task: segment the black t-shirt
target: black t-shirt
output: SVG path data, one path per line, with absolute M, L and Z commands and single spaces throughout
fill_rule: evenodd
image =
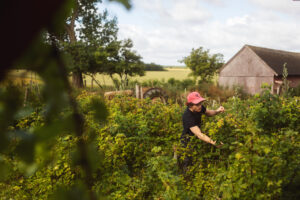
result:
M 194 134 L 190 129 L 191 127 L 198 126 L 200 129 L 201 122 L 201 118 L 204 113 L 205 115 L 206 109 L 202 104 L 201 111 L 199 112 L 193 112 L 187 107 L 182 117 L 183 125 L 183 131 L 181 136 L 181 140 L 183 144 L 187 145 L 190 139 L 188 136 L 194 136 Z

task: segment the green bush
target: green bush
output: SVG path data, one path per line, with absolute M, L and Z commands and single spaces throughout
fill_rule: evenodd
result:
M 130 97 L 118 97 L 106 102 L 107 111 L 103 108 L 102 99 L 96 95 L 83 92 L 77 97 L 85 121 L 83 138 L 88 147 L 88 161 L 92 169 L 92 177 L 87 181 L 99 198 L 114 199 L 244 199 L 299 199 L 300 195 L 298 189 L 300 182 L 299 168 L 300 164 L 300 106 L 298 97 L 286 98 L 273 95 L 268 91 L 245 100 L 235 97 L 228 100 L 224 105 L 226 112 L 213 118 L 204 117 L 204 123 L 201 130 L 213 139 L 224 143 L 223 147 L 218 149 L 193 137 L 192 143 L 196 150 L 192 153 L 195 161 L 184 176 L 178 166 L 178 155 L 182 155 L 180 144 L 180 137 L 182 129 L 181 117 L 184 107 L 177 104 L 165 105 L 159 102 L 154 103 L 149 100 L 142 100 Z M 62 193 L 71 197 L 78 193 L 84 198 L 85 190 L 82 184 L 84 173 L 79 166 L 80 161 L 75 145 L 79 138 L 71 134 L 72 130 L 59 128 L 63 132 L 53 140 L 41 143 L 34 150 L 34 162 L 28 167 L 12 149 L 17 146 L 12 144 L 11 153 L 0 157 L 1 164 L 5 163 L 11 167 L 7 171 L 7 176 L 2 177 L 0 184 L 0 199 L 46 199 Z M 10 130 L 33 130 L 32 135 L 39 134 L 37 130 L 42 129 L 45 120 L 42 108 L 33 113 L 18 120 Z M 105 120 L 105 113 L 99 115 L 95 108 L 109 113 L 109 117 Z M 68 116 L 68 107 L 62 115 Z M 213 105 L 207 104 L 207 108 L 214 109 Z M 53 133 L 58 129 L 52 128 Z M 57 122 L 56 126 L 63 126 Z
M 290 88 L 290 95 L 293 96 L 298 96 L 299 98 L 300 94 L 300 84 L 298 84 L 298 86 L 294 88 Z

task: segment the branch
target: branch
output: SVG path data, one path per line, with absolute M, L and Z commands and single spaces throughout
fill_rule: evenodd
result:
M 103 89 L 103 88 L 100 83 L 96 80 L 93 74 L 89 74 L 89 76 L 93 79 L 91 80 L 95 81 L 98 86 L 102 89 Z
M 77 2 L 76 0 L 76 5 L 74 7 L 73 14 L 72 12 L 71 20 L 69 26 L 70 24 L 70 27 L 74 29 L 75 25 L 75 21 L 78 16 L 79 6 L 78 0 Z

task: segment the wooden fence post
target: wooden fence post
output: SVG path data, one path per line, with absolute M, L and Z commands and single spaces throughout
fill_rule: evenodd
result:
M 136 98 L 143 99 L 143 93 L 142 86 L 141 86 L 137 84 L 136 85 L 136 90 L 135 88 L 136 94 Z
M 139 98 L 139 86 L 140 85 L 136 84 L 136 89 L 135 90 L 136 94 L 136 98 Z
M 140 87 L 140 96 L 142 100 L 143 98 L 143 89 L 141 85 Z

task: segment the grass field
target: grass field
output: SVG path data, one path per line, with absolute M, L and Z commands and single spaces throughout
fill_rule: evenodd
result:
M 173 78 L 178 80 L 182 80 L 188 78 L 188 73 L 189 75 L 190 71 L 188 68 L 166 68 L 167 71 L 146 71 L 146 72 L 145 76 L 139 77 L 140 76 L 132 77 L 131 76 L 130 80 L 136 80 L 140 82 L 148 80 L 159 80 L 159 81 L 163 80 L 167 81 L 168 79 Z M 40 83 L 41 81 L 39 77 L 34 73 L 25 71 L 26 70 L 14 70 L 9 73 L 8 79 L 14 81 L 12 82 L 23 83 L 21 82 L 27 83 L 31 81 Z M 108 75 L 97 74 L 96 77 L 97 81 L 102 85 L 113 86 L 113 83 L 111 79 Z M 87 86 L 91 86 L 91 80 L 92 80 L 90 76 L 85 76 L 84 78 L 86 81 Z M 114 74 L 114 78 L 118 78 L 118 76 Z
M 12 81 L 13 83 L 22 84 L 27 84 L 31 81 L 35 83 L 42 83 L 42 80 L 40 78 L 36 73 L 27 71 L 25 70 L 13 70 L 9 72 L 7 77 L 7 81 Z
M 190 73 L 190 70 L 186 68 L 167 68 L 167 71 L 146 71 L 146 72 L 145 76 L 140 77 L 138 76 L 134 77 L 130 77 L 130 80 L 134 81 L 135 80 L 142 82 L 148 80 L 160 80 L 158 81 L 164 80 L 166 81 L 171 78 L 174 78 L 178 80 L 182 80 L 188 78 L 188 74 Z M 96 78 L 100 83 L 101 85 L 105 85 L 112 86 L 113 84 L 112 80 L 111 79 L 108 75 L 97 74 L 96 77 Z M 87 86 L 90 86 L 91 84 L 91 77 L 87 76 L 85 77 Z M 118 76 L 114 74 L 114 78 L 118 78 Z

